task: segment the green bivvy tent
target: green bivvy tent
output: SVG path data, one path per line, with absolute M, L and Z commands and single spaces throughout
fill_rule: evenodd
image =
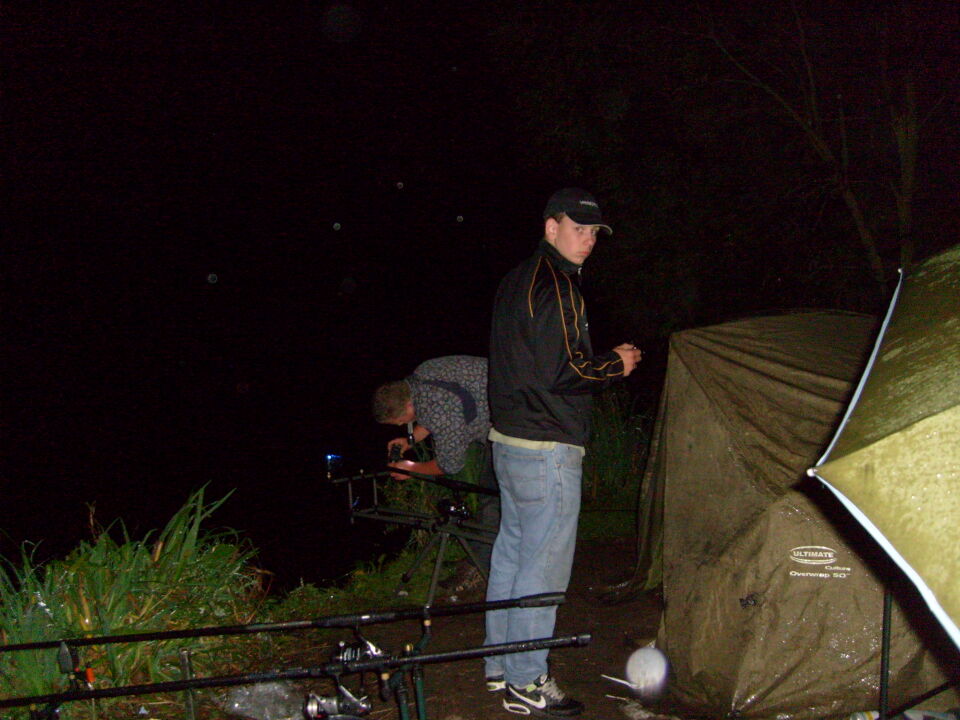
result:
M 641 556 L 648 573 L 635 584 L 649 587 L 662 581 L 664 608 L 657 644 L 671 661 L 670 698 L 700 716 L 756 718 L 834 718 L 877 707 L 883 599 L 886 579 L 878 575 L 875 545 L 827 491 L 804 473 L 822 454 L 836 429 L 869 354 L 879 324 L 869 316 L 819 310 L 756 318 L 675 333 L 670 340 L 667 372 L 644 481 L 638 524 Z M 896 603 L 893 617 L 890 700 L 892 707 L 944 681 L 942 657 L 935 659 Z

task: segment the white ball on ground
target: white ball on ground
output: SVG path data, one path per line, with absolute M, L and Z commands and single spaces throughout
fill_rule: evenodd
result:
M 646 647 L 635 650 L 629 657 L 626 667 L 626 677 L 635 692 L 642 697 L 649 698 L 656 698 L 663 692 L 666 687 L 669 670 L 669 663 L 663 652 L 653 647 Z

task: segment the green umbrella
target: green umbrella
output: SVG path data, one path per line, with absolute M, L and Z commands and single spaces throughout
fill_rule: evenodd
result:
M 960 647 L 960 420 L 960 245 L 922 263 L 901 279 L 860 384 L 833 441 L 817 465 L 809 471 L 823 481 L 907 574 L 954 642 Z

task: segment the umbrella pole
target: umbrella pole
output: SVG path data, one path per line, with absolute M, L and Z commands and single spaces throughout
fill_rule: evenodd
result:
M 888 708 L 889 671 L 890 657 L 891 631 L 892 603 L 892 592 L 886 587 L 884 595 L 882 627 L 882 636 L 881 659 L 880 677 L 879 720 L 886 720 L 888 716 Z

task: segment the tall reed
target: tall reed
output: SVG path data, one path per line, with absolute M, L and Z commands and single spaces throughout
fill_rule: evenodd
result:
M 588 505 L 633 509 L 649 444 L 651 417 L 638 411 L 635 400 L 624 385 L 615 385 L 602 392 L 595 400 L 592 418 L 592 428 L 583 467 L 583 500 Z
M 203 488 L 194 492 L 158 534 L 149 533 L 141 540 L 131 539 L 121 523 L 82 543 L 65 558 L 35 565 L 29 548 L 24 547 L 17 563 L 5 559 L 0 567 L 0 638 L 4 644 L 27 643 L 59 639 L 246 623 L 254 619 L 263 598 L 260 579 L 249 563 L 256 551 L 230 531 L 208 532 L 200 526 L 227 498 L 205 504 Z M 178 652 L 181 648 L 199 652 L 200 663 L 215 649 L 224 650 L 225 640 L 217 638 L 83 647 L 80 662 L 94 669 L 99 687 L 171 680 L 179 677 Z M 67 679 L 59 673 L 55 650 L 0 652 L 0 697 L 56 693 L 67 688 Z M 214 663 L 229 664 L 229 658 L 220 653 Z M 82 706 L 65 706 L 65 717 Z

